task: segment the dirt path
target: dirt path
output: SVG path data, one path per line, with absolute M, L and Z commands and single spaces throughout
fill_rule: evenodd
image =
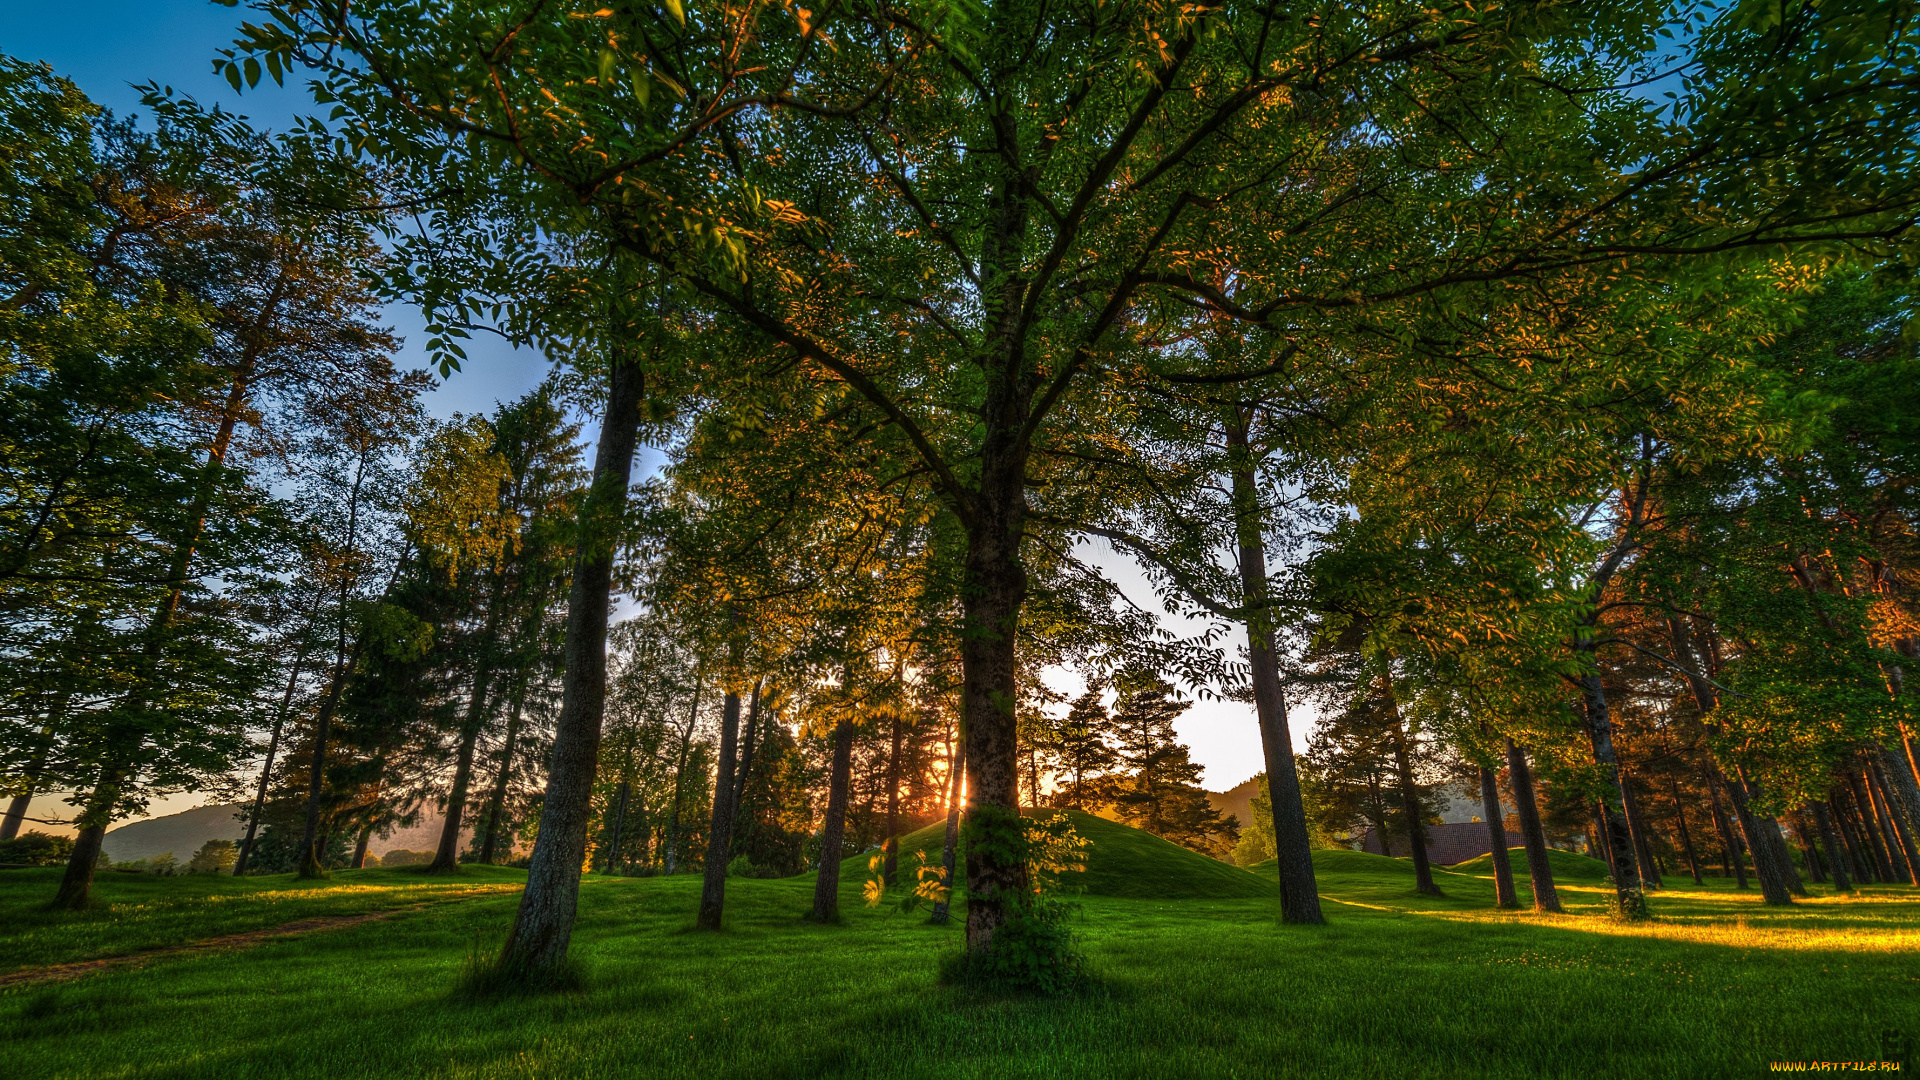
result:
M 20 969 L 0 974 L 0 989 L 27 984 L 69 981 L 112 969 L 137 966 L 155 959 L 214 951 L 245 949 L 271 940 L 333 930 L 386 919 L 446 903 L 518 892 L 523 887 L 516 885 L 465 890 L 410 905 L 350 915 L 313 917 L 262 929 L 210 938 L 128 954 L 75 962 Z

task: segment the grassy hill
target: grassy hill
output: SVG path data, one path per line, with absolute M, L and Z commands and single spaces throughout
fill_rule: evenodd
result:
M 1086 871 L 1063 883 L 1092 895 L 1145 899 L 1229 899 L 1272 896 L 1274 888 L 1247 871 L 1207 857 L 1140 830 L 1075 810 L 1067 811 L 1077 832 L 1089 841 Z M 915 851 L 926 851 L 929 863 L 938 863 L 944 843 L 945 825 L 943 820 L 900 838 L 901 865 L 912 866 Z M 870 852 L 843 860 L 842 880 L 856 882 L 865 879 Z
M 1563 880 L 1586 882 L 1600 882 L 1608 875 L 1608 868 L 1604 862 L 1577 853 L 1549 848 L 1549 860 L 1556 882 Z M 1490 853 L 1459 864 L 1451 868 L 1456 873 L 1491 876 L 1493 872 Z M 1525 849 L 1517 847 L 1510 849 L 1510 861 L 1516 878 L 1524 878 L 1527 873 Z

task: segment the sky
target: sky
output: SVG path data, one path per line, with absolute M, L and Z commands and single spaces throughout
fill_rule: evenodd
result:
M 257 127 L 281 129 L 297 116 L 313 111 L 304 87 L 291 77 L 284 88 L 265 82 L 240 95 L 211 69 L 216 52 L 230 43 L 246 12 L 198 0 L 95 0 L 79 9 L 28 0 L 0 0 L 0 52 L 20 60 L 46 62 L 100 104 L 122 114 L 141 111 L 135 85 L 151 81 L 250 118 Z M 435 416 L 491 411 L 497 402 L 512 400 L 536 386 L 548 369 L 539 353 L 515 349 L 492 335 L 480 334 L 466 346 L 470 357 L 463 370 L 440 382 L 426 400 Z M 1264 769 L 1251 705 L 1195 697 L 1193 708 L 1175 724 L 1211 790 L 1226 790 Z M 1161 609 L 1138 565 L 1097 539 L 1087 556 L 1136 602 L 1151 611 Z M 403 304 L 387 308 L 387 320 L 403 341 L 402 366 L 426 367 L 422 321 L 417 312 Z M 159 816 L 203 805 L 202 795 L 184 793 L 158 800 L 145 816 Z M 72 811 L 53 795 L 34 801 L 29 816 L 40 818 L 66 817 Z M 1057 690 L 1077 695 L 1084 685 L 1069 672 L 1058 671 L 1048 680 Z M 1296 747 L 1304 748 L 1309 716 L 1301 713 L 1291 724 Z M 1168 628 L 1190 633 L 1200 627 L 1167 617 Z M 640 469 L 657 468 L 660 456 L 644 454 Z

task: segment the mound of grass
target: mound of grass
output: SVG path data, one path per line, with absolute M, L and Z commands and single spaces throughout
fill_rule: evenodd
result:
M 1090 895 L 1146 899 L 1218 899 L 1263 898 L 1273 895 L 1273 887 L 1246 870 L 1206 857 L 1147 832 L 1076 810 L 1067 810 L 1077 832 L 1088 841 L 1085 873 L 1070 876 L 1062 883 Z M 915 866 L 914 853 L 925 850 L 929 864 L 938 864 L 944 844 L 945 822 L 941 821 L 900 838 L 900 865 L 904 868 Z M 843 881 L 859 882 L 867 876 L 871 852 L 847 858 L 842 865 Z M 964 849 L 957 854 L 957 863 L 964 864 Z
M 1608 868 L 1604 862 L 1577 853 L 1556 849 L 1549 849 L 1549 863 L 1556 881 L 1566 880 L 1588 882 L 1600 882 L 1608 875 Z M 1456 873 L 1475 875 L 1493 875 L 1492 858 L 1490 853 L 1447 868 Z M 1525 848 L 1510 848 L 1510 861 L 1517 878 L 1527 875 Z

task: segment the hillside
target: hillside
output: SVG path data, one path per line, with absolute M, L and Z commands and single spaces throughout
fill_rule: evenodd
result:
M 1556 849 L 1548 849 L 1549 863 L 1556 880 L 1575 880 L 1597 882 L 1607 877 L 1608 869 L 1606 863 L 1578 853 Z M 1493 873 L 1490 855 L 1483 855 L 1449 868 L 1457 873 L 1489 876 Z M 1510 863 L 1517 878 L 1524 879 L 1527 873 L 1525 848 L 1515 847 L 1510 850 Z
M 1089 841 L 1086 853 L 1087 870 L 1064 883 L 1092 895 L 1150 899 L 1213 899 L 1271 896 L 1273 888 L 1247 871 L 1207 857 L 1140 830 L 1075 810 L 1068 811 L 1077 832 Z M 937 863 L 943 850 L 944 820 L 900 838 L 901 866 L 914 866 L 914 852 L 925 850 L 929 863 Z M 843 881 L 860 881 L 866 877 L 870 852 L 850 857 L 842 862 Z
M 243 807 L 233 805 L 210 805 L 170 815 L 132 822 L 107 832 L 103 840 L 103 847 L 109 858 L 117 862 L 150 858 L 170 852 L 181 862 L 186 862 L 207 840 L 220 839 L 239 841 L 245 833 L 244 823 L 235 816 Z
M 212 805 L 170 815 L 133 822 L 107 832 L 102 844 L 109 858 L 117 862 L 149 858 L 170 852 L 183 863 L 208 840 L 225 839 L 238 842 L 244 834 L 244 823 L 235 816 L 243 807 L 230 805 Z M 423 814 L 417 824 L 372 841 L 368 850 L 378 856 L 397 849 L 431 852 L 437 848 L 444 820 L 442 814 Z M 471 828 L 462 833 L 463 848 L 472 835 Z
M 1205 792 L 1210 805 L 1224 815 L 1233 815 L 1242 829 L 1247 828 L 1253 820 L 1252 800 L 1259 792 L 1258 781 L 1265 775 L 1264 771 L 1223 792 Z

